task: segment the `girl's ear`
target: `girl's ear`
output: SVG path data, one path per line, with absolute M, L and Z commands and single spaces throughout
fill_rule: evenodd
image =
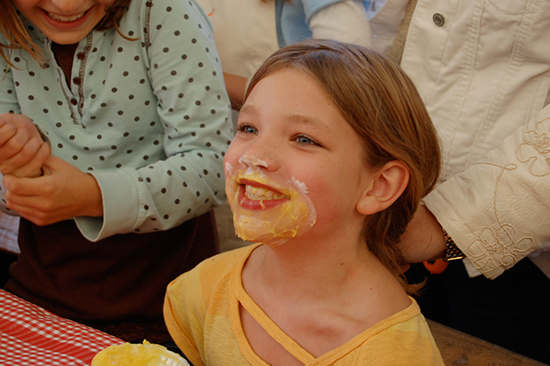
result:
M 365 190 L 356 207 L 359 213 L 366 215 L 370 215 L 383 210 L 389 207 L 398 199 L 405 189 L 409 181 L 409 170 L 403 162 L 395 160 L 388 163 L 383 167 L 374 173 L 370 184 Z

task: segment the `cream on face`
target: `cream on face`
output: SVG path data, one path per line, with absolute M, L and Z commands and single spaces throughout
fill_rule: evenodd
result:
M 248 166 L 246 170 L 239 169 L 235 170 L 229 163 L 225 163 L 226 192 L 233 214 L 235 230 L 238 236 L 244 240 L 262 243 L 273 246 L 282 244 L 291 238 L 301 235 L 310 229 L 316 223 L 316 213 L 313 205 L 307 194 L 307 186 L 293 177 L 283 184 L 271 180 L 260 170 L 261 166 L 268 167 L 266 163 L 254 157 L 243 155 L 239 162 L 246 160 Z

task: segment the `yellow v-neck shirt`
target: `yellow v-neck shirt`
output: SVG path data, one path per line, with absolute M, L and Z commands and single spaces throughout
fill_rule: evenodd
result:
M 249 256 L 258 245 L 253 245 L 218 255 L 204 261 L 194 269 L 180 276 L 168 286 L 164 308 L 164 315 L 167 326 L 175 342 L 194 366 L 209 365 L 242 365 L 269 366 L 252 349 L 243 331 L 239 311 L 239 304 L 243 306 L 266 331 L 289 352 L 306 366 L 337 365 L 343 366 L 356 365 L 407 365 L 445 365 L 427 324 L 416 302 L 411 297 L 412 305 L 369 328 L 346 343 L 318 358 L 314 357 L 279 328 L 248 295 L 242 285 L 242 269 Z

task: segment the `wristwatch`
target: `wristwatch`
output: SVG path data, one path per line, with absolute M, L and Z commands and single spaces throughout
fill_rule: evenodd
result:
M 443 233 L 446 243 L 446 253 L 444 257 L 443 256 L 443 261 L 447 262 L 455 260 L 460 260 L 465 258 L 466 257 L 462 251 L 458 248 L 452 239 L 448 234 L 444 228 L 442 228 Z

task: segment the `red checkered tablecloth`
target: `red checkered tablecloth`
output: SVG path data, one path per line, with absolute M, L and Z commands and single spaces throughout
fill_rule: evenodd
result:
M 111 345 L 124 343 L 124 341 L 95 329 L 55 315 L 39 307 L 0 289 L 0 366 L 8 366 L 30 365 L 34 366 L 59 365 L 90 365 L 93 358 L 99 351 Z

